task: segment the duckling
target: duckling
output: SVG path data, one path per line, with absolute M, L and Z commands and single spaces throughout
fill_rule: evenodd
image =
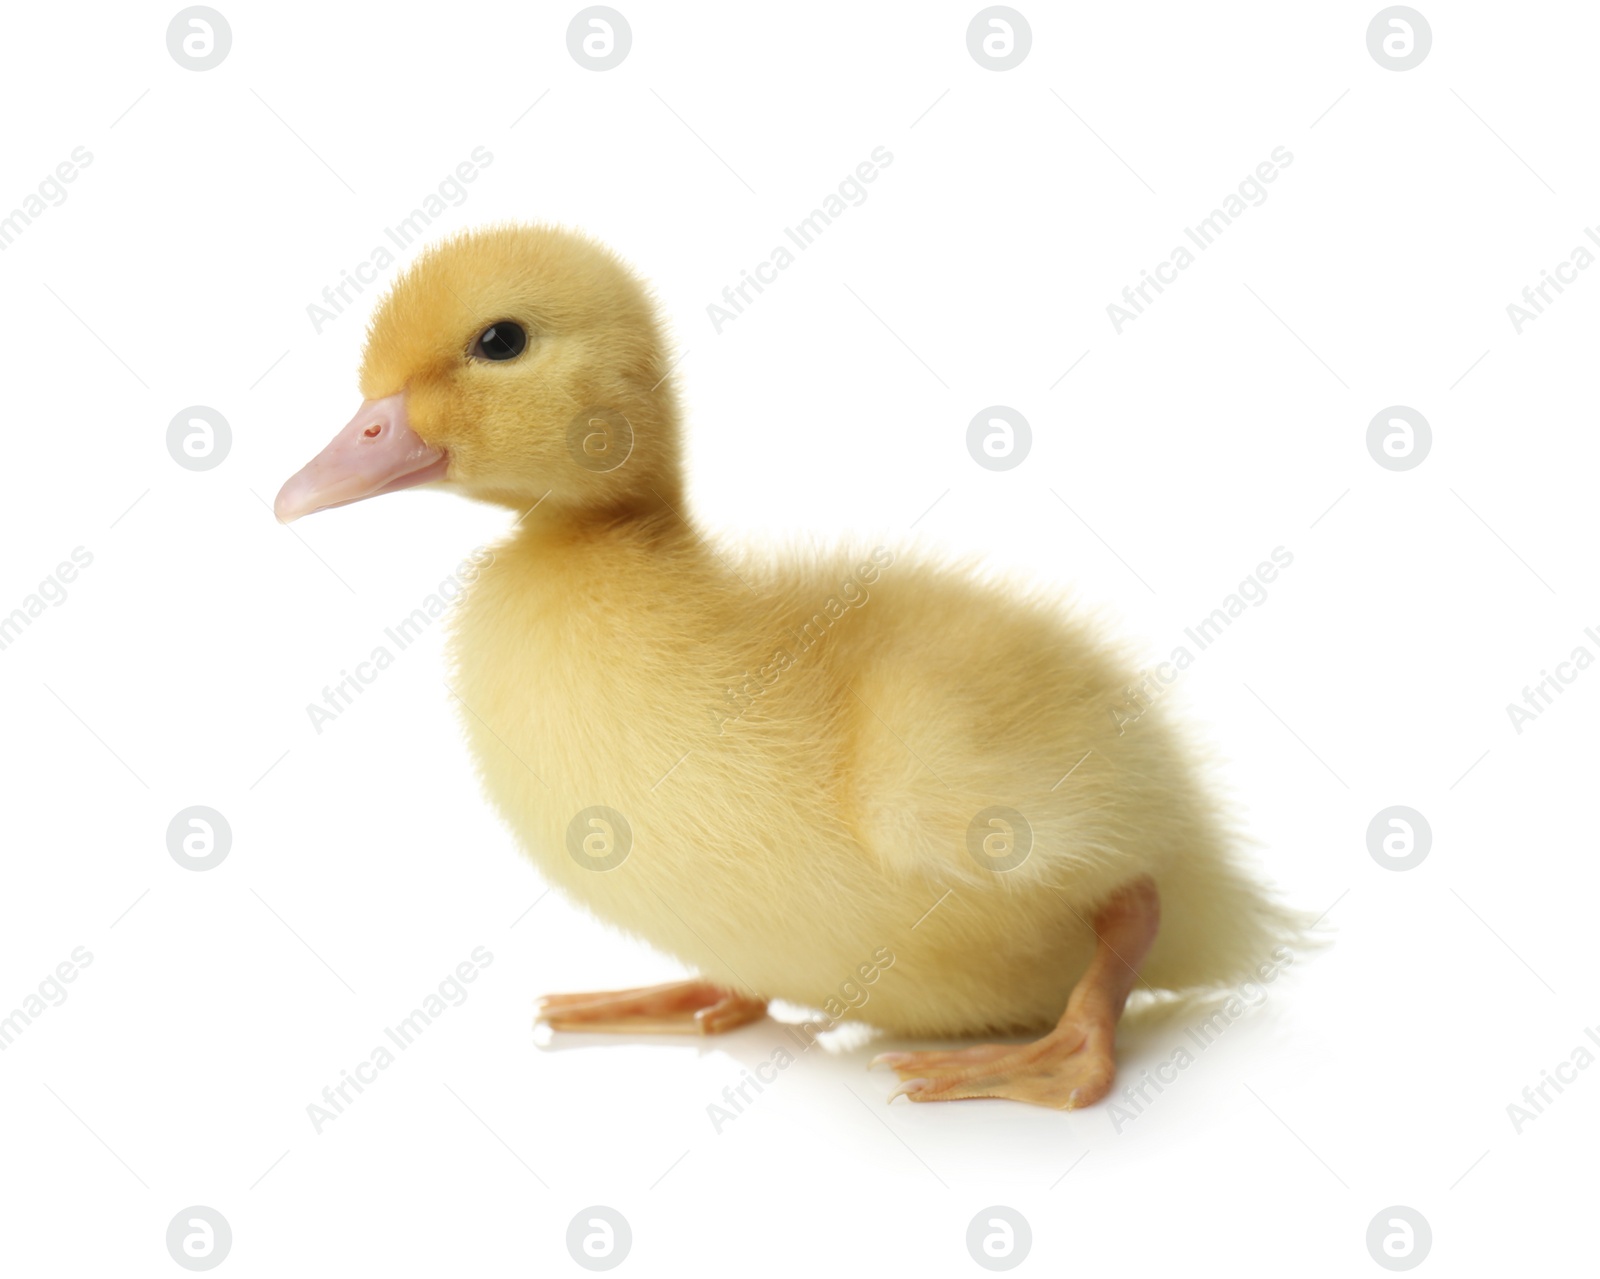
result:
M 544 876 L 599 917 L 675 956 L 700 977 L 661 986 L 544 998 L 538 1016 L 555 1030 L 722 1033 L 761 1017 L 775 997 L 907 1037 L 994 1039 L 958 1050 L 886 1053 L 902 1094 L 919 1103 L 991 1096 L 1070 1110 L 1102 1099 L 1113 1085 L 1115 1030 L 1131 992 L 1212 989 L 1249 977 L 1297 934 L 1298 921 L 1238 865 L 1229 828 L 1162 707 L 1119 717 L 1132 667 L 1095 627 L 1046 596 L 1009 587 L 903 549 L 751 555 L 709 541 L 685 504 L 680 413 L 666 344 L 648 291 L 608 249 L 562 228 L 510 225 L 464 233 L 419 256 L 374 311 L 359 376 L 364 402 L 343 430 L 276 497 L 280 520 L 424 484 L 513 510 L 517 522 L 457 608 L 450 642 L 451 688 L 488 797 Z

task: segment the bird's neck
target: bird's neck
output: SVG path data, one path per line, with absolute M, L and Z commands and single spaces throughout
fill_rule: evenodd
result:
M 612 576 L 626 566 L 625 577 L 636 581 L 655 572 L 664 577 L 699 577 L 715 565 L 676 485 L 652 487 L 647 494 L 604 506 L 560 506 L 551 501 L 538 503 L 520 517 L 506 550 L 531 566 L 536 563 L 544 574 L 579 577 L 586 575 Z

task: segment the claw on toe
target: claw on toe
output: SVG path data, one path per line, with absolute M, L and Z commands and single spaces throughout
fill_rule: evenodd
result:
M 921 1092 L 931 1084 L 927 1078 L 916 1078 L 904 1081 L 888 1095 L 887 1101 L 891 1103 L 898 1097 L 903 1096 L 911 1097 Z

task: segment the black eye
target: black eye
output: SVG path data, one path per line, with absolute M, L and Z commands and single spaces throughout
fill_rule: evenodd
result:
M 505 361 L 513 359 L 525 349 L 527 338 L 522 327 L 511 321 L 499 321 L 487 328 L 477 339 L 471 352 L 476 357 L 492 361 Z

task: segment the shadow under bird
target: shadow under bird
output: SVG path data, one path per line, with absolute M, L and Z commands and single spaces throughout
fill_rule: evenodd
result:
M 998 1097 L 1068 1109 L 1101 1100 L 1114 1083 L 1114 1034 L 1131 991 L 1194 992 L 1249 979 L 1301 926 L 1236 861 L 1235 840 L 1185 744 L 1158 705 L 1125 725 L 1112 716 L 1133 676 L 1130 665 L 1093 625 L 1040 592 L 980 578 L 903 549 L 754 555 L 708 542 L 685 505 L 680 416 L 668 354 L 649 294 L 611 252 L 577 234 L 544 226 L 503 226 L 460 235 L 419 257 L 374 312 L 359 377 L 364 402 L 346 427 L 277 496 L 280 521 L 425 483 L 511 509 L 520 518 L 458 607 L 451 632 L 452 684 L 489 798 L 544 876 L 602 918 L 670 953 L 701 977 L 654 987 L 544 998 L 539 1017 L 556 1030 L 723 1032 L 763 1016 L 771 997 L 823 1009 L 871 969 L 870 999 L 840 1011 L 900 1036 L 1001 1039 L 961 1049 L 884 1054 L 913 1102 Z

